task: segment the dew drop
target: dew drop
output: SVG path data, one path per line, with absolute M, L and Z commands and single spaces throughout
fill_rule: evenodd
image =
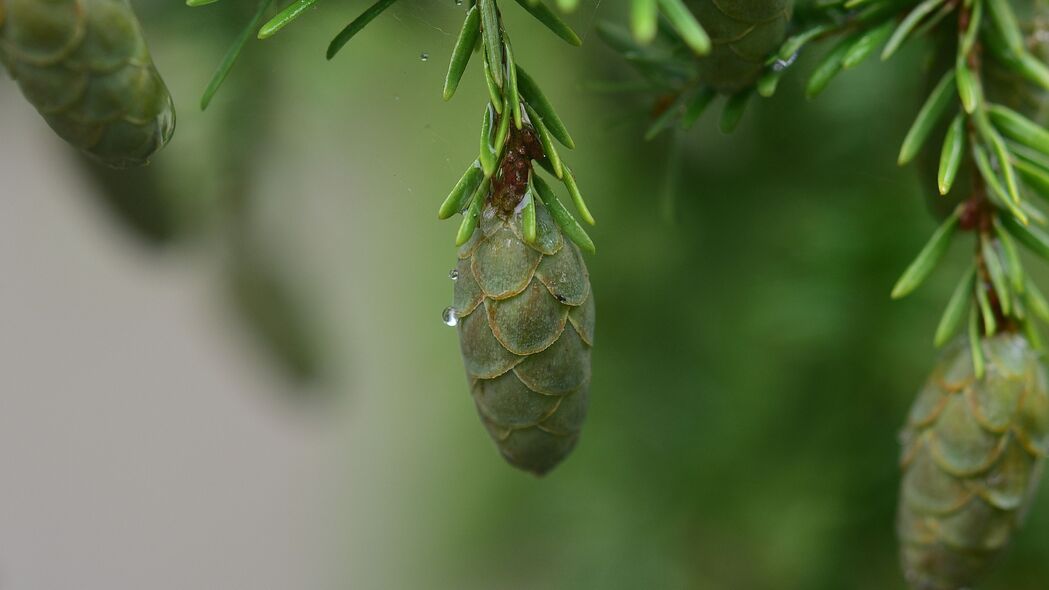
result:
M 773 64 L 773 70 L 778 72 L 783 70 L 792 65 L 796 60 L 798 56 L 798 52 L 796 52 L 785 60 L 781 59 L 777 59 Z
M 561 294 L 556 294 L 555 297 L 559 303 L 564 303 L 567 301 L 567 297 Z
M 430 55 L 426 52 L 424 52 L 420 54 L 420 60 L 424 62 L 428 61 Z
M 457 313 L 454 307 L 449 306 L 443 310 L 442 315 L 442 320 L 444 324 L 448 326 L 453 327 L 457 325 L 458 321 Z
M 463 0 L 455 0 L 455 5 L 458 6 L 462 6 L 463 4 Z
M 449 272 L 448 276 L 452 281 L 456 281 L 459 277 L 459 272 L 457 269 L 453 269 Z

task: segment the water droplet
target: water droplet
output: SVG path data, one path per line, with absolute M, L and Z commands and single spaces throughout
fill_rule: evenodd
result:
M 443 310 L 442 315 L 442 321 L 448 326 L 453 327 L 458 324 L 458 320 L 457 313 L 454 307 L 449 306 Z
M 448 276 L 452 281 L 456 281 L 459 277 L 459 272 L 457 269 L 453 269 L 449 272 Z
M 462 6 L 463 4 L 463 0 L 455 0 L 455 5 L 458 6 Z
M 773 70 L 778 72 L 784 70 L 795 62 L 798 56 L 798 52 L 796 52 L 785 60 L 781 59 L 777 59 L 773 64 Z
M 560 294 L 556 294 L 555 297 L 559 302 L 564 303 L 568 300 L 567 299 L 564 295 Z
M 420 55 L 420 60 L 424 62 L 428 61 L 430 55 L 426 52 L 422 52 Z

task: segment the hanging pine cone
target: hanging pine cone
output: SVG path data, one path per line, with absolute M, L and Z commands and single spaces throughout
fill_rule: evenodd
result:
M 503 217 L 491 204 L 483 211 L 480 229 L 459 249 L 453 305 L 457 317 L 461 349 L 470 386 L 480 417 L 505 458 L 514 466 L 542 475 L 559 463 L 576 444 L 586 413 L 590 380 L 590 350 L 593 340 L 595 310 L 587 270 L 578 247 L 564 237 L 544 206 L 537 202 L 537 238 L 534 245 L 523 241 L 519 216 Z
M 590 381 L 590 351 L 593 341 L 595 310 L 588 273 L 579 248 L 565 236 L 541 200 L 529 192 L 530 159 L 544 157 L 533 130 L 527 124 L 522 131 L 512 131 L 502 160 L 487 195 L 477 230 L 459 250 L 451 315 L 457 319 L 461 350 L 470 387 L 479 415 L 504 457 L 514 466 L 542 476 L 556 465 L 575 447 L 586 414 Z M 523 226 L 526 197 L 535 207 L 535 236 L 529 243 Z
M 976 378 L 967 338 L 958 339 L 944 354 L 912 407 L 902 437 L 902 482 L 897 521 L 904 575 L 914 590 L 957 590 L 970 586 L 1005 545 L 1021 523 L 1035 493 L 1045 456 L 1049 451 L 1049 383 L 1035 351 L 1021 334 L 1005 333 L 981 341 L 985 367 L 984 378 Z
M 753 84 L 762 73 L 767 57 L 777 50 L 784 39 L 791 15 L 793 0 L 730 0 L 716 2 L 712 0 L 691 0 L 688 5 L 711 38 L 712 48 L 710 53 L 699 60 L 700 79 L 706 84 L 721 92 L 733 93 Z
M 0 58 L 25 95 L 59 136 L 107 165 L 120 168 L 144 165 L 170 138 L 174 128 L 174 109 L 168 90 L 152 62 L 138 22 L 127 0 L 0 0 Z

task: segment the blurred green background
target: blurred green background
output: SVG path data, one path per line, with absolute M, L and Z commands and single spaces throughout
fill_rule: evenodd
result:
M 815 590 L 904 588 L 895 559 L 896 432 L 933 359 L 932 332 L 965 258 L 962 245 L 922 291 L 901 303 L 888 300 L 892 283 L 935 226 L 915 169 L 894 166 L 897 149 L 922 99 L 926 48 L 915 42 L 888 65 L 872 61 L 843 75 L 814 103 L 803 100 L 801 85 L 819 51 L 804 54 L 772 100 L 754 100 L 737 133 L 720 135 L 711 112 L 691 132 L 641 142 L 651 97 L 598 93 L 591 83 L 631 79 L 631 72 L 593 33 L 597 20 L 621 18 L 612 3 L 588 3 L 570 19 L 585 38 L 583 50 L 569 49 L 512 5 L 505 8 L 518 59 L 539 79 L 579 146 L 568 155 L 596 218 L 597 255 L 587 258 L 599 309 L 590 415 L 579 448 L 542 481 L 504 465 L 477 419 L 463 376 L 455 332 L 439 320 L 451 297 L 455 223 L 436 221 L 436 208 L 474 154 L 485 90 L 472 66 L 452 103 L 439 99 L 446 63 L 463 11 L 454 1 L 400 3 L 328 63 L 322 58 L 328 39 L 364 5 L 324 3 L 267 43 L 254 42 L 206 114 L 195 105 L 214 68 L 253 6 L 239 0 L 195 11 L 173 3 L 137 2 L 154 56 L 179 106 L 176 137 L 148 171 L 118 178 L 77 161 L 7 83 L 0 86 L 1 170 L 11 191 L 1 201 L 3 359 L 0 458 L 14 481 L 0 497 L 10 523 L 0 535 L 0 588 L 56 587 L 67 575 L 83 588 L 152 587 L 558 589 L 658 588 Z M 1049 498 L 1044 497 L 986 588 L 1043 589 L 1049 572 L 1039 541 L 1049 530 Z M 110 304 L 111 273 L 79 270 L 98 266 L 139 287 Z M 147 358 L 97 351 L 128 340 Z M 75 516 L 39 527 L 56 503 Z M 164 301 L 187 288 L 193 303 L 171 307 Z M 102 506 L 112 518 L 74 517 Z M 69 383 L 53 378 L 81 366 Z M 77 456 L 79 443 L 99 451 Z

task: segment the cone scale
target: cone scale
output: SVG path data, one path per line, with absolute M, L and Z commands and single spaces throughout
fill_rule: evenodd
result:
M 59 136 L 107 166 L 122 168 L 144 165 L 169 140 L 174 128 L 174 108 L 168 90 L 153 64 L 139 24 L 127 0 L 0 0 L 0 58 L 25 95 Z

